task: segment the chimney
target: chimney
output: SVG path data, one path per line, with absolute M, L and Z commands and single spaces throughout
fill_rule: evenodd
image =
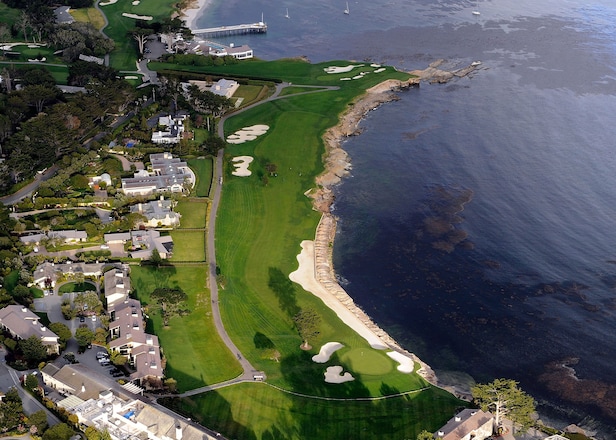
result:
M 175 436 L 176 440 L 181 440 L 182 438 L 182 429 L 180 425 L 178 423 L 176 426 L 176 431 Z
M 85 393 L 85 385 L 86 384 L 82 383 L 81 390 L 82 393 Z
M 461 417 L 459 416 L 455 416 L 454 420 L 457 422 L 460 422 L 461 421 Z
M 438 431 L 438 434 L 437 432 L 438 437 L 442 437 L 446 434 L 442 431 Z

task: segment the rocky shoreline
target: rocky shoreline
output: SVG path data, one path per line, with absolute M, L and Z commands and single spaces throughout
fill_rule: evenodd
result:
M 350 174 L 351 165 L 347 152 L 340 146 L 344 139 L 361 133 L 358 124 L 368 112 L 377 108 L 384 103 L 399 99 L 395 92 L 419 85 L 421 81 L 446 82 L 454 78 L 469 75 L 480 65 L 475 63 L 467 67 L 451 72 L 438 69 L 445 61 L 440 60 L 433 63 L 425 70 L 409 72 L 415 76 L 407 81 L 387 80 L 369 89 L 350 105 L 349 109 L 341 116 L 338 124 L 327 130 L 323 137 L 326 150 L 324 157 L 325 171 L 316 178 L 317 189 L 306 194 L 313 198 L 313 208 L 323 214 L 316 230 L 314 244 L 314 262 L 317 281 L 333 296 L 350 311 L 388 346 L 393 350 L 411 358 L 421 366 L 418 372 L 422 377 L 435 386 L 440 386 L 460 398 L 470 400 L 470 387 L 466 384 L 456 384 L 446 385 L 440 384 L 432 368 L 416 356 L 403 348 L 386 332 L 374 323 L 370 317 L 354 303 L 352 299 L 337 281 L 332 261 L 333 247 L 336 229 L 336 218 L 331 213 L 331 207 L 334 201 L 333 187 Z

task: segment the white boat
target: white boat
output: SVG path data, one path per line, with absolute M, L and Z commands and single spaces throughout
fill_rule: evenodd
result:
M 347 1 L 346 3 L 346 10 L 345 8 L 344 13 L 345 15 L 349 15 L 350 13 L 350 11 L 349 6 Z
M 286 10 L 285 18 L 288 19 L 290 18 L 288 11 L 288 7 Z
M 481 15 L 481 14 L 478 8 L 478 2 L 475 2 L 475 8 L 472 12 L 472 15 L 478 16 Z

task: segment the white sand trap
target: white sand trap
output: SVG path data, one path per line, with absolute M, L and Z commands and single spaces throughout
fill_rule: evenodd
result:
M 354 377 L 348 372 L 341 374 L 343 370 L 343 366 L 331 366 L 326 369 L 325 376 L 325 382 L 330 383 L 342 383 L 354 380 Z
M 136 6 L 140 4 L 140 0 L 134 0 L 132 3 L 133 6 Z
M 351 78 L 354 80 L 359 79 L 360 79 L 364 76 L 362 75 L 357 75 Z
M 393 352 L 393 351 L 386 354 L 395 361 L 399 363 L 397 370 L 403 373 L 412 373 L 414 369 L 414 361 L 410 358 L 398 352 Z
M 241 177 L 246 177 L 252 174 L 248 168 L 250 163 L 254 160 L 252 156 L 239 156 L 232 159 L 233 164 L 236 169 L 232 172 L 232 176 L 233 175 Z
M 143 20 L 148 21 L 153 19 L 153 17 L 151 16 L 140 15 L 129 13 L 122 13 L 122 16 L 124 16 L 128 18 L 131 18 L 139 20 Z
M 343 347 L 345 346 L 341 343 L 335 342 L 328 342 L 322 346 L 318 354 L 313 356 L 312 359 L 315 363 L 324 363 L 328 361 L 333 353 Z
M 130 75 L 129 76 L 125 76 L 124 79 L 131 80 L 135 80 L 140 78 L 138 76 Z
M 235 144 L 240 144 L 249 141 L 255 140 L 259 136 L 266 133 L 269 129 L 269 125 L 260 124 L 251 126 L 245 127 L 228 136 L 226 140 L 228 143 Z
M 350 72 L 352 70 L 356 67 L 361 67 L 364 65 L 349 65 L 347 66 L 331 66 L 324 68 L 324 71 L 329 74 L 333 74 Z
M 99 3 L 99 6 L 104 6 L 114 4 L 119 0 L 107 0 L 107 1 Z
M 380 73 L 386 70 L 386 68 L 379 68 L 375 70 L 374 73 Z
M 301 285 L 303 289 L 313 294 L 322 300 L 326 306 L 333 310 L 340 319 L 369 343 L 372 348 L 382 350 L 388 348 L 386 344 L 359 318 L 321 284 L 317 281 L 315 271 L 314 242 L 310 240 L 305 240 L 301 242 L 302 250 L 297 258 L 299 266 L 297 270 L 289 274 L 289 278 L 293 281 Z
M 341 81 L 349 81 L 353 79 L 351 78 L 346 77 L 344 78 L 340 78 Z
M 379 64 L 373 63 L 369 65 L 371 66 L 370 67 L 376 68 L 380 68 L 382 66 Z

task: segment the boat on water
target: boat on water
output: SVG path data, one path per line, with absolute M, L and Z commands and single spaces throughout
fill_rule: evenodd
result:
M 346 3 L 346 9 L 343 11 L 345 15 L 349 15 L 350 13 L 350 11 L 348 1 Z
M 481 15 L 481 14 L 478 7 L 478 2 L 475 2 L 475 8 L 472 12 L 472 15 L 478 16 Z
M 472 11 L 472 14 L 476 16 L 482 15 L 481 14 L 481 12 L 476 10 Z
M 474 61 L 471 63 L 471 67 L 472 65 L 473 67 L 481 65 L 483 63 L 480 61 Z
M 288 7 L 286 10 L 285 18 L 288 19 L 290 18 L 288 10 Z

